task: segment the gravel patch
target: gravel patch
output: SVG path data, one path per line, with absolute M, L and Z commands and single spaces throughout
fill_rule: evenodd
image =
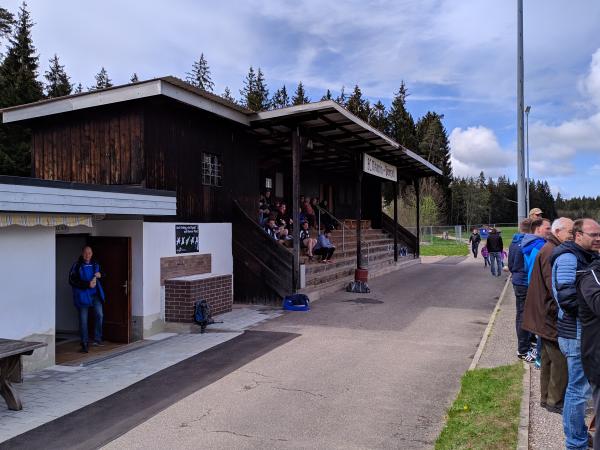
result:
M 531 376 L 530 418 L 529 448 L 532 450 L 563 450 L 565 437 L 563 431 L 562 416 L 558 414 L 549 412 L 540 406 L 540 370 L 531 369 Z

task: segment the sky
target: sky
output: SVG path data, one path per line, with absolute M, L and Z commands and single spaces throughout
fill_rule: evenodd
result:
M 406 106 L 416 120 L 430 110 L 442 114 L 450 140 L 454 175 L 477 176 L 482 170 L 488 176 L 516 176 L 517 106 L 516 94 L 517 0 L 301 0 L 137 1 L 30 0 L 27 4 L 35 24 L 32 37 L 40 56 L 41 74 L 48 68 L 48 61 L 56 52 L 74 84 L 81 82 L 85 88 L 94 84 L 94 76 L 103 65 L 115 85 L 127 83 L 135 71 L 141 80 L 169 74 L 183 78 L 203 52 L 211 68 L 216 93 L 221 93 L 227 85 L 236 97 L 250 66 L 262 68 L 271 93 L 285 84 L 289 92 L 302 80 L 312 101 L 318 100 L 329 87 L 336 96 L 343 85 L 348 93 L 357 83 L 366 97 L 389 104 L 403 79 L 410 93 Z M 530 177 L 548 181 L 555 196 L 559 191 L 563 197 L 600 195 L 600 66 L 600 0 L 524 0 L 525 104 L 531 106 L 529 121 Z M 4 1 L 2 6 L 16 13 L 21 1 Z

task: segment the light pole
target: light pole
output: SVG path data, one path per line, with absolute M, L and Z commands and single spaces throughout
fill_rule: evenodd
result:
M 527 216 L 526 205 L 525 167 L 524 146 L 524 116 L 524 74 L 523 41 L 523 0 L 517 0 L 517 8 L 518 12 L 517 21 L 517 30 L 518 37 L 517 54 L 517 139 L 518 143 L 517 154 L 517 171 L 518 223 Z
M 528 128 L 528 119 L 529 113 L 532 107 L 528 105 L 525 109 L 526 119 L 526 180 L 527 184 L 526 195 L 526 202 L 527 206 L 525 210 L 530 211 L 530 184 L 529 161 L 529 151 Z

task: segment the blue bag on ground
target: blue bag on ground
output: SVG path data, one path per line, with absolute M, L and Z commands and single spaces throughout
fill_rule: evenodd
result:
M 295 295 L 286 296 L 283 300 L 283 309 L 293 311 L 306 311 L 310 310 L 309 302 L 309 298 L 304 294 L 293 294 Z
M 201 333 L 204 333 L 207 325 L 214 323 L 214 320 L 212 319 L 211 310 L 209 305 L 206 300 L 199 300 L 194 303 L 194 314 L 193 318 L 195 323 L 199 324 L 201 327 Z

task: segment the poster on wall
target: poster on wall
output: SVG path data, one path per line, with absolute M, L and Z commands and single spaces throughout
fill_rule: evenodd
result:
M 176 254 L 199 252 L 199 225 L 177 224 L 175 225 L 176 237 Z

